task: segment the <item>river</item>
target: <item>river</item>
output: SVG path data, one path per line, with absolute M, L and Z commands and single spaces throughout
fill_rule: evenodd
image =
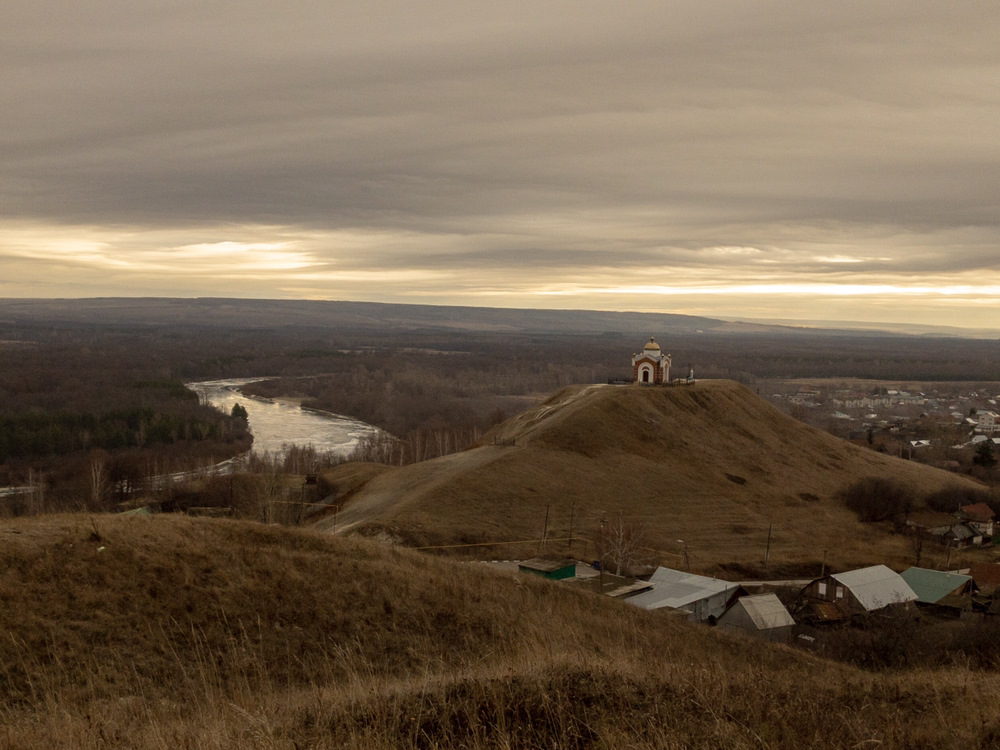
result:
M 187 387 L 197 393 L 201 401 L 230 414 L 235 404 L 241 404 L 247 411 L 249 428 L 253 436 L 253 451 L 258 454 L 268 453 L 273 456 L 282 456 L 289 446 L 312 446 L 318 452 L 346 456 L 354 449 L 362 438 L 377 432 L 377 428 L 360 421 L 339 415 L 302 408 L 295 403 L 250 397 L 240 391 L 241 387 L 262 378 L 247 378 L 186 383 Z

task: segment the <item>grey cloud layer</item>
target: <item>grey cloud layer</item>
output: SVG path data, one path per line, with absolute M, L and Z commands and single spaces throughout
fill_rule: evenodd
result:
M 1000 15 L 987 3 L 829 3 L 525 2 L 478 5 L 463 2 L 333 3 L 115 2 L 38 2 L 1 10 L 0 72 L 5 104 L 0 113 L 0 203 L 7 218 L 38 222 L 166 228 L 255 222 L 320 232 L 345 228 L 426 234 L 428 245 L 342 258 L 318 241 L 311 250 L 349 268 L 371 263 L 438 268 L 697 266 L 719 262 L 701 248 L 751 245 L 762 253 L 742 258 L 748 270 L 780 261 L 788 272 L 831 274 L 997 269 L 1000 197 Z M 857 253 L 857 264 L 823 261 L 841 251 Z M 445 251 L 431 245 L 437 237 L 466 238 Z

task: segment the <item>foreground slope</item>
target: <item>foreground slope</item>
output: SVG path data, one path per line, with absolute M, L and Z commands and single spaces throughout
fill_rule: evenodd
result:
M 580 386 L 564 389 L 543 404 L 499 425 L 480 448 L 403 468 L 372 470 L 361 488 L 355 481 L 338 518 L 338 531 L 374 524 L 410 543 L 429 545 L 567 537 L 571 535 L 594 539 L 602 520 L 621 518 L 644 525 L 649 545 L 660 552 L 660 562 L 677 565 L 686 548 L 691 564 L 706 570 L 716 564 L 761 562 L 771 527 L 770 560 L 777 563 L 827 562 L 844 565 L 901 560 L 910 554 L 900 539 L 861 523 L 835 497 L 844 486 L 859 478 L 875 475 L 895 479 L 921 494 L 966 480 L 936 469 L 862 449 L 788 417 L 744 387 L 731 381 L 701 381 L 694 385 L 665 388 Z M 359 470 L 347 464 L 332 475 L 334 483 Z M 506 552 L 517 555 L 530 549 L 510 546 Z M 333 529 L 329 518 L 319 528 Z
M 355 539 L 213 519 L 64 516 L 0 522 L 0 724 L 4 747 L 248 748 L 535 747 L 781 748 L 994 746 L 1000 735 L 996 676 L 963 668 L 872 674 L 789 649 L 746 640 L 532 577 L 498 573 L 480 564 L 461 564 Z

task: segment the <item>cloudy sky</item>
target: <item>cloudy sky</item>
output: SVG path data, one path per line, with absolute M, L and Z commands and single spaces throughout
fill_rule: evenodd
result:
M 0 297 L 213 296 L 394 301 L 439 304 L 680 312 L 724 317 L 917 322 L 1000 329 L 1000 15 L 988 1 L 724 2 L 547 0 L 489 3 L 443 0 L 264 0 L 13 0 L 0 9 Z

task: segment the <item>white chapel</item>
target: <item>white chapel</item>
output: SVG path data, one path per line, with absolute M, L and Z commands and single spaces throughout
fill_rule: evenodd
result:
M 634 382 L 644 385 L 651 385 L 669 383 L 670 377 L 671 355 L 662 353 L 660 347 L 651 336 L 640 354 L 633 354 L 632 359 Z

